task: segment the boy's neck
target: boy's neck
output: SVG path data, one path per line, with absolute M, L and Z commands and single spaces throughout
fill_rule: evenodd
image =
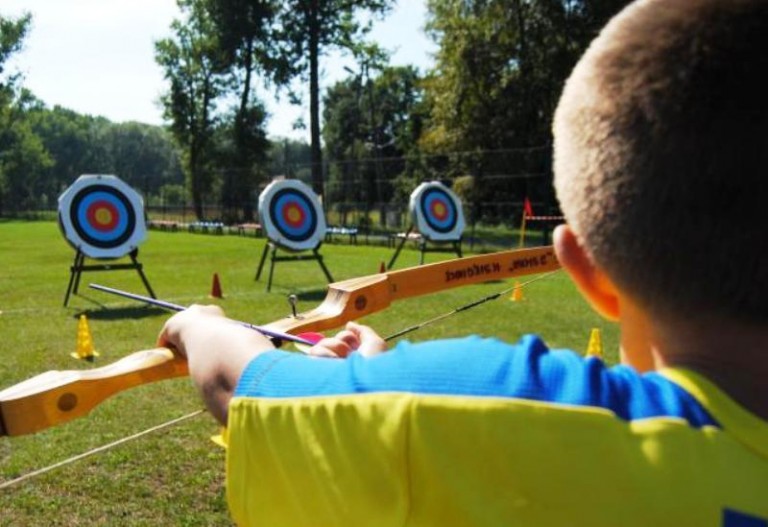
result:
M 768 348 L 768 332 L 765 328 L 719 323 L 678 322 L 655 326 L 651 345 L 655 368 L 674 367 L 686 368 L 701 373 L 742 406 L 764 420 L 768 421 Z

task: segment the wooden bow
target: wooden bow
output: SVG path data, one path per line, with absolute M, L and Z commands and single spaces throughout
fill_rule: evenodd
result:
M 471 284 L 551 271 L 559 268 L 552 246 L 511 250 L 484 255 L 468 257 L 346 280 L 330 284 L 324 301 L 313 310 L 278 320 L 263 326 L 274 330 L 292 334 L 337 328 L 351 320 L 355 320 L 387 308 L 393 301 Z M 36 376 L 0 392 L 0 435 L 14 436 L 33 433 L 86 414 L 111 395 L 139 385 L 161 380 L 188 375 L 187 361 L 165 347 L 133 353 L 110 365 L 89 370 L 52 371 Z

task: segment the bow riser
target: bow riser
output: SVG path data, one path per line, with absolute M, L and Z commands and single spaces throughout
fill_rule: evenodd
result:
M 264 326 L 277 331 L 294 334 L 309 331 L 321 331 L 340 327 L 349 320 L 356 320 L 387 308 L 395 301 L 473 284 L 553 271 L 560 267 L 551 246 L 507 251 L 435 263 L 423 266 L 356 278 L 331 284 L 324 302 L 313 310 L 268 324 Z

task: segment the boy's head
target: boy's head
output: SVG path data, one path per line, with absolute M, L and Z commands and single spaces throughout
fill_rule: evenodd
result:
M 618 286 L 632 295 L 647 310 L 664 317 L 719 318 L 747 324 L 768 323 L 768 84 L 768 0 L 639 0 L 613 19 L 589 48 L 568 81 L 555 116 L 555 184 L 563 212 L 587 252 Z

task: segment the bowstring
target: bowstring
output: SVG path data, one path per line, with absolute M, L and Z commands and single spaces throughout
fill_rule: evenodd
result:
M 497 299 L 513 291 L 518 288 L 521 289 L 535 282 L 549 277 L 561 271 L 563 269 L 556 269 L 556 270 L 541 274 L 527 281 L 521 283 L 517 283 L 510 287 L 487 296 L 455 308 L 447 312 L 405 328 L 385 337 L 384 340 L 389 341 L 450 317 L 459 313 L 473 308 L 495 299 Z
M 100 446 L 47 466 L 33 471 L 13 479 L 0 483 L 0 491 L 16 485 L 24 481 L 40 476 L 56 469 L 108 450 L 150 434 L 175 425 L 198 416 L 206 412 L 204 409 L 199 409 L 183 416 L 175 418 L 126 437 L 124 437 L 110 443 Z

